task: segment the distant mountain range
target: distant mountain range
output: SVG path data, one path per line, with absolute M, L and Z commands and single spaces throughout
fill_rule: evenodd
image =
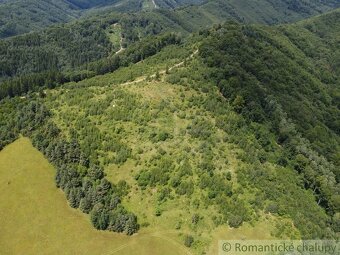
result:
M 181 7 L 176 11 L 176 19 L 191 20 L 194 22 L 191 26 L 197 26 L 203 23 L 212 23 L 222 22 L 228 19 L 234 19 L 243 22 L 253 22 L 271 24 L 294 21 L 327 11 L 340 6 L 339 0 L 324 0 L 326 1 L 312 0 L 303 1 L 295 0 L 214 0 L 211 1 L 207 0 L 99 0 L 95 1 L 83 0 L 57 0 L 53 1 L 47 0 L 0 0 L 0 38 L 4 38 L 42 29 L 54 24 L 67 22 L 78 18 L 89 11 L 95 10 L 95 14 L 102 12 L 136 12 L 155 9 L 171 9 Z M 186 5 L 197 5 L 195 6 L 180 7 Z M 92 15 L 92 11 L 87 15 Z

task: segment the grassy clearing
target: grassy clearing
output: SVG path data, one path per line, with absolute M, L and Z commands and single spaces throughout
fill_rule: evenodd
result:
M 198 99 L 203 100 L 207 95 L 180 85 L 174 85 L 161 81 L 144 81 L 136 84 L 79 88 L 60 89 L 48 96 L 56 98 L 48 102 L 55 113 L 54 119 L 67 136 L 70 127 L 75 127 L 86 140 L 87 134 L 82 128 L 82 119 L 86 118 L 86 126 L 97 129 L 104 136 L 106 141 L 117 141 L 131 148 L 132 156 L 121 164 L 110 162 L 105 163 L 107 178 L 114 183 L 124 180 L 131 186 L 129 194 L 123 200 L 124 207 L 134 212 L 142 225 L 141 231 L 131 238 L 116 234 L 96 231 L 92 227 L 87 216 L 69 207 L 65 201 L 64 195 L 55 187 L 53 179 L 53 169 L 43 157 L 30 144 L 29 140 L 23 138 L 6 148 L 0 155 L 0 177 L 8 187 L 1 195 L 0 202 L 11 205 L 1 211 L 1 225 L 5 225 L 5 235 L 0 241 L 0 245 L 6 249 L 6 254 L 20 254 L 25 250 L 27 254 L 71 254 L 190 254 L 202 254 L 203 250 L 209 254 L 216 254 L 218 239 L 266 239 L 271 237 L 276 222 L 269 219 L 261 219 L 259 223 L 245 224 L 238 229 L 231 229 L 225 224 L 217 227 L 211 217 L 218 214 L 217 206 L 202 202 L 207 192 L 197 188 L 191 196 L 181 196 L 172 191 L 171 198 L 159 203 L 158 197 L 162 186 L 149 187 L 144 190 L 139 187 L 134 177 L 143 169 L 150 167 L 150 159 L 164 150 L 176 161 L 182 159 L 183 153 L 187 153 L 196 172 L 197 164 L 202 158 L 202 141 L 194 138 L 185 130 L 195 117 L 203 118 L 211 123 L 215 123 L 215 118 L 210 112 L 199 107 L 201 101 L 190 103 Z M 240 163 L 236 155 L 236 150 L 232 144 L 220 142 L 229 134 L 213 126 L 214 131 L 211 136 L 214 145 L 211 150 L 217 172 L 229 170 L 234 173 Z M 170 133 L 173 137 L 162 142 L 150 141 L 150 133 L 161 130 Z M 97 155 L 104 163 L 107 158 L 114 156 L 118 153 L 102 146 Z M 185 235 L 193 235 L 195 241 L 190 251 L 183 246 Z M 192 217 L 197 212 L 201 218 L 197 225 L 192 225 Z M 194 174 L 191 179 L 198 183 L 198 176 Z M 156 217 L 156 209 L 161 210 L 161 215 Z M 27 201 L 20 201 L 17 197 L 25 197 Z M 19 236 L 15 241 L 11 240 L 12 235 Z M 77 244 L 73 241 L 74 237 L 80 238 Z M 125 122 L 119 116 L 129 117 Z M 150 117 L 149 121 L 145 123 L 140 121 Z M 12 180 L 19 183 L 13 187 Z M 194 201 L 200 201 L 200 205 L 196 206 Z M 7 173 L 8 169 L 19 169 Z M 21 158 L 16 162 L 18 154 Z M 33 174 L 27 175 L 28 170 Z
M 74 126 L 81 131 L 81 126 L 77 125 L 83 118 L 87 119 L 87 126 L 96 127 L 101 134 L 106 136 L 105 141 L 117 140 L 131 148 L 132 155 L 126 162 L 119 164 L 108 162 L 105 168 L 108 180 L 114 183 L 125 180 L 131 188 L 129 193 L 123 200 L 123 206 L 137 215 L 143 231 L 160 233 L 164 236 L 169 237 L 183 245 L 185 236 L 189 234 L 195 238 L 195 242 L 191 250 L 194 254 L 200 254 L 204 251 L 209 251 L 208 247 L 214 244 L 225 235 L 236 232 L 225 225 L 217 229 L 211 217 L 220 215 L 216 206 L 205 203 L 201 199 L 207 196 L 207 192 L 197 188 L 192 196 L 181 196 L 173 192 L 170 199 L 162 202 L 158 200 L 162 187 L 158 186 L 145 189 L 141 189 L 134 178 L 139 172 L 150 167 L 150 160 L 163 150 L 167 152 L 175 162 L 180 161 L 185 154 L 189 157 L 195 172 L 203 156 L 202 150 L 206 145 L 199 139 L 194 139 L 187 133 L 187 128 L 198 115 L 211 123 L 215 123 L 214 115 L 200 107 L 199 103 L 190 103 L 197 99 L 203 100 L 207 95 L 193 89 L 187 88 L 181 85 L 173 85 L 166 82 L 153 80 L 149 82 L 145 81 L 129 85 L 123 84 L 112 86 L 87 87 L 83 89 L 69 87 L 68 93 L 60 93 L 58 97 L 53 97 L 51 108 L 56 114 L 53 118 L 67 136 L 68 128 Z M 240 163 L 236 156 L 237 149 L 231 144 L 220 142 L 229 135 L 215 127 L 211 139 L 215 140 L 212 150 L 216 172 L 230 171 L 234 173 Z M 151 132 L 167 131 L 173 137 L 162 142 L 154 142 L 150 140 Z M 118 154 L 114 151 L 103 149 L 99 153 L 102 162 Z M 200 215 L 201 219 L 198 225 L 192 225 L 192 217 L 195 213 Z M 267 232 L 261 224 L 258 231 L 268 233 L 271 227 L 267 227 Z M 94 107 L 98 108 L 98 113 L 89 113 Z M 191 179 L 199 183 L 196 173 Z M 129 120 L 121 120 L 119 116 L 127 116 Z M 161 210 L 161 215 L 156 217 L 156 210 Z M 200 206 L 195 206 L 195 201 L 200 201 Z M 145 123 L 141 120 L 149 118 L 149 122 Z M 125 113 L 118 116 L 117 113 Z M 244 231 L 242 226 L 240 232 Z
M 2 255 L 31 254 L 98 254 L 102 255 L 127 254 L 131 255 L 156 254 L 189 254 L 183 246 L 173 240 L 169 236 L 149 230 L 143 231 L 132 237 L 106 232 L 96 231 L 89 222 L 88 216 L 77 210 L 71 209 L 67 203 L 63 193 L 54 186 L 54 169 L 41 154 L 31 144 L 27 138 L 21 138 L 0 152 L 0 178 L 1 182 L 0 203 L 0 224 L 1 228 L 0 245 Z
M 117 23 L 111 25 L 107 31 L 105 31 L 114 47 L 115 51 L 118 51 L 120 49 L 121 45 L 121 25 Z
M 254 227 L 249 224 L 245 224 L 241 227 L 236 229 L 220 227 L 215 230 L 213 234 L 213 241 L 209 249 L 208 255 L 218 254 L 218 241 L 221 240 L 266 240 L 273 239 L 271 232 L 273 228 L 272 222 L 268 221 L 259 221 Z
M 211 99 L 224 100 L 218 91 L 208 87 L 205 92 L 198 89 L 195 81 L 180 79 L 173 84 L 171 78 L 186 77 L 188 71 L 185 65 L 178 66 L 168 74 L 160 72 L 166 68 L 166 53 L 170 51 L 170 47 L 156 56 L 132 66 L 120 69 L 116 72 L 78 83 L 66 85 L 48 94 L 47 103 L 55 114 L 53 118 L 63 133 L 68 136 L 70 128 L 74 128 L 86 149 L 94 142 L 97 144 L 96 155 L 104 166 L 107 179 L 113 183 L 125 180 L 130 187 L 128 195 L 123 198 L 123 206 L 136 214 L 142 227 L 142 232 L 157 233 L 183 244 L 186 235 L 192 235 L 195 241 L 190 249 L 193 254 L 216 254 L 217 240 L 234 238 L 267 239 L 273 236 L 282 237 L 281 232 L 290 237 L 294 227 L 290 220 L 281 225 L 277 224 L 277 219 L 266 219 L 267 215 L 252 215 L 248 221 L 238 229 L 231 229 L 226 222 L 221 223 L 221 212 L 218 207 L 222 204 L 214 204 L 209 196 L 210 190 L 200 186 L 204 180 L 200 173 L 203 161 L 203 167 L 212 165 L 216 175 L 221 180 L 226 173 L 230 173 L 234 193 L 247 203 L 255 200 L 254 193 L 245 191 L 236 179 L 236 171 L 245 164 L 240 159 L 242 152 L 238 146 L 232 143 L 232 134 L 218 127 L 217 122 L 222 120 L 215 111 L 220 102 Z M 175 166 L 169 174 L 169 182 L 165 185 L 157 184 L 144 187 L 135 180 L 139 173 L 156 169 L 163 159 L 172 161 Z M 180 167 L 186 159 L 191 164 L 192 174 L 186 173 L 180 177 L 181 182 L 194 182 L 194 191 L 189 194 L 181 194 L 173 183 L 179 173 Z M 124 150 L 108 145 L 112 143 L 129 149 L 129 154 L 124 160 L 116 162 L 116 159 L 124 158 Z M 225 104 L 226 112 L 230 122 L 236 121 L 235 116 Z M 159 198 L 166 186 L 171 189 L 165 200 Z M 184 56 L 174 56 L 170 61 L 180 63 Z M 161 73 L 159 80 L 152 76 L 157 70 Z M 168 138 L 156 140 L 163 133 L 169 134 Z M 196 214 L 200 217 L 198 223 L 193 223 L 193 218 Z M 228 205 L 235 201 L 234 197 L 224 203 Z M 248 210 L 249 206 L 245 205 L 244 210 Z M 196 58 L 189 60 L 196 63 Z M 126 78 L 130 72 L 131 79 Z M 148 74 L 151 79 L 145 79 Z M 158 177 L 155 173 L 151 177 Z M 201 68 L 198 64 L 196 68 Z
M 155 3 L 151 0 L 144 0 L 142 3 L 142 9 L 145 10 L 155 9 L 156 8 Z

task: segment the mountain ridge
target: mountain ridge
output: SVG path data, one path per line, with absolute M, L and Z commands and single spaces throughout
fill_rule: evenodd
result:
M 136 233 L 175 241 L 179 249 L 195 255 L 216 254 L 217 240 L 239 237 L 246 240 L 260 231 L 263 238 L 289 240 L 340 239 L 340 8 L 334 9 L 340 1 L 297 0 L 183 1 L 168 0 L 122 1 L 78 1 L 67 1 L 74 15 L 71 22 L 53 25 L 45 29 L 0 40 L 0 150 L 22 136 L 14 146 L 28 145 L 27 150 L 41 158 L 42 154 L 56 170 L 54 191 L 59 188 L 72 208 L 105 236 L 109 231 L 129 235 L 123 240 L 134 240 Z M 12 191 L 17 184 L 15 176 L 4 167 L 2 174 Z M 16 210 L 10 217 L 15 223 L 25 211 Z M 119 251 L 128 245 L 118 241 L 114 251 Z M 13 196 L 10 203 L 20 205 L 20 198 Z M 39 231 L 39 226 L 34 226 L 31 231 Z M 33 207 L 27 217 L 38 209 Z M 6 238 L 13 238 L 9 230 Z M 6 194 L 0 197 L 6 203 Z M 10 152 L 12 158 L 20 156 Z
M 4 1 L 0 2 L 0 38 L 4 38 L 32 31 L 40 30 L 54 24 L 68 22 L 85 15 L 85 18 L 102 13 L 119 12 L 132 12 L 137 13 L 144 10 L 157 10 L 161 8 L 168 9 L 181 9 L 171 13 L 166 14 L 174 17 L 182 23 L 188 20 L 192 28 L 196 26 L 196 29 L 214 23 L 219 23 L 228 19 L 232 19 L 242 22 L 251 22 L 271 24 L 290 22 L 305 18 L 317 14 L 339 7 L 340 3 L 335 0 L 329 0 L 321 2 L 316 0 L 301 1 L 297 0 L 287 0 L 283 1 L 271 0 L 259 0 L 255 1 L 245 0 L 238 1 L 230 0 L 226 1 L 218 0 L 209 1 L 197 0 L 155 0 L 154 4 L 149 0 L 130 0 L 126 1 L 118 0 L 99 0 L 95 1 L 79 0 L 62 0 L 52 1 L 30 0 L 28 1 L 16 0 L 14 1 Z M 194 25 L 197 21 L 198 25 Z

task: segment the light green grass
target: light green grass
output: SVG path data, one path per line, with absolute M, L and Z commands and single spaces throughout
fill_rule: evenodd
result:
M 268 240 L 273 238 L 270 234 L 273 228 L 273 223 L 269 220 L 265 220 L 267 221 L 262 221 L 258 222 L 255 226 L 252 226 L 248 223 L 239 228 L 234 229 L 230 228 L 220 227 L 216 229 L 213 234 L 213 241 L 209 249 L 208 255 L 218 254 L 218 241 L 221 240 Z
M 121 45 L 121 25 L 117 23 L 112 25 L 107 29 L 106 33 L 114 47 L 115 51 L 118 51 L 120 49 Z
M 90 224 L 88 216 L 77 210 L 71 209 L 67 203 L 63 193 L 54 186 L 54 169 L 43 156 L 40 152 L 35 149 L 27 138 L 21 138 L 0 152 L 0 224 L 1 228 L 0 239 L 0 255 L 59 254 L 81 254 L 102 255 L 127 254 L 131 255 L 156 254 L 168 255 L 190 254 L 185 247 L 172 239 L 170 233 L 169 235 L 150 230 L 141 232 L 131 237 L 108 232 L 97 231 Z
M 230 229 L 225 222 L 222 226 L 216 227 L 217 223 L 212 219 L 217 218 L 222 214 L 216 204 L 206 202 L 208 191 L 200 188 L 198 172 L 199 165 L 205 153 L 210 153 L 213 157 L 214 168 L 216 173 L 231 172 L 234 190 L 241 188 L 236 178 L 236 171 L 244 164 L 238 157 L 239 148 L 234 144 L 228 142 L 230 135 L 216 125 L 217 119 L 213 112 L 204 106 L 204 102 L 209 99 L 210 94 L 196 89 L 185 83 L 173 84 L 167 82 L 167 74 L 163 71 L 159 80 L 151 79 L 145 80 L 146 74 L 141 72 L 139 76 L 135 76 L 144 69 L 148 75 L 157 70 L 164 71 L 166 55 L 162 53 L 154 58 L 161 59 L 161 66 L 155 64 L 151 58 L 130 67 L 118 70 L 114 73 L 96 77 L 77 84 L 69 84 L 55 90 L 46 96 L 49 108 L 56 114 L 52 117 L 64 134 L 68 136 L 70 127 L 74 127 L 80 135 L 80 141 L 85 140 L 88 136 L 83 125 L 76 125 L 86 120 L 87 127 L 97 128 L 99 134 L 104 137 L 100 144 L 98 158 L 103 163 L 107 179 L 113 183 L 125 180 L 130 187 L 128 194 L 122 200 L 124 207 L 136 214 L 142 226 L 142 232 L 156 232 L 171 238 L 180 244 L 184 244 L 184 236 L 188 234 L 193 236 L 195 241 L 190 250 L 194 254 L 201 254 L 205 252 L 215 251 L 218 239 L 225 239 L 236 234 L 247 236 L 247 233 L 253 233 L 253 239 L 265 239 L 272 234 L 277 223 L 260 217 L 252 219 L 253 226 L 248 223 L 238 229 Z M 192 176 L 183 176 L 184 180 L 193 180 L 196 186 L 192 196 L 178 195 L 173 188 L 167 200 L 159 201 L 159 193 L 164 186 L 158 185 L 148 187 L 144 190 L 138 185 L 135 176 L 142 170 L 151 168 L 156 161 L 152 161 L 153 157 L 161 155 L 160 150 L 165 151 L 165 157 L 170 157 L 176 166 L 171 173 L 171 178 L 176 174 L 177 168 L 184 157 L 188 158 L 194 171 Z M 212 131 L 209 139 L 193 138 L 187 128 L 195 118 L 203 119 L 212 124 Z M 131 155 L 126 162 L 116 163 L 112 160 L 105 162 L 105 159 L 115 157 L 118 153 L 113 149 L 105 148 L 104 143 L 111 140 L 118 141 L 131 149 Z M 150 133 L 164 131 L 171 134 L 171 138 L 164 141 L 151 141 Z M 192 218 L 193 214 L 199 214 L 200 220 L 197 225 L 192 224 Z M 135 82 L 126 82 L 126 75 L 130 69 Z M 252 199 L 253 194 L 247 192 L 241 195 L 246 201 Z M 185 66 L 179 66 L 173 70 L 169 73 L 186 71 Z M 210 91 L 214 97 L 221 97 L 218 91 Z M 129 117 L 125 120 L 120 118 L 119 111 Z M 207 146 L 204 142 L 212 145 L 208 152 L 204 150 Z M 175 57 L 171 60 L 181 62 L 183 58 Z M 91 114 L 86 113 L 97 108 L 99 112 Z M 162 212 L 160 216 L 156 216 L 157 208 Z M 195 205 L 195 201 L 199 201 L 199 206 Z
M 209 112 L 195 105 L 189 105 L 189 99 L 196 97 L 204 99 L 207 95 L 195 90 L 179 85 L 175 85 L 162 81 L 152 81 L 148 82 L 144 81 L 133 84 L 121 84 L 113 86 L 88 87 L 84 89 L 68 87 L 70 92 L 61 94 L 54 100 L 48 100 L 55 114 L 54 119 L 67 136 L 67 124 L 73 123 L 83 119 L 84 115 L 79 113 L 92 108 L 96 104 L 111 98 L 109 106 L 102 114 L 87 117 L 88 125 L 94 125 L 103 133 L 107 134 L 107 140 L 117 137 L 132 150 L 132 157 L 121 165 L 112 163 L 106 166 L 105 170 L 108 180 L 115 184 L 124 179 L 131 188 L 129 193 L 123 200 L 124 206 L 138 216 L 139 221 L 143 226 L 143 231 L 156 231 L 172 238 L 182 244 L 186 234 L 194 235 L 195 243 L 191 250 L 195 254 L 201 254 L 208 249 L 215 238 L 216 227 L 212 220 L 212 216 L 219 215 L 218 208 L 213 205 L 205 206 L 203 201 L 198 209 L 193 204 L 193 200 L 201 200 L 202 196 L 206 196 L 207 191 L 196 188 L 192 197 L 182 196 L 172 193 L 173 198 L 160 203 L 158 200 L 159 192 L 162 187 L 158 186 L 142 190 L 138 185 L 134 177 L 143 169 L 147 169 L 149 160 L 158 153 L 159 147 L 171 154 L 171 158 L 175 161 L 181 158 L 187 146 L 191 149 L 189 155 L 194 171 L 203 156 L 199 152 L 202 141 L 191 137 L 186 131 L 187 127 L 197 115 L 202 117 L 215 124 L 214 116 Z M 212 139 L 217 143 L 212 149 L 215 156 L 214 161 L 217 171 L 229 171 L 234 172 L 240 162 L 236 157 L 236 150 L 230 143 L 220 143 L 227 134 L 218 128 L 214 128 Z M 134 105 L 133 110 L 137 112 L 130 121 L 117 121 L 112 118 L 111 112 L 114 104 L 116 109 L 130 107 L 130 104 Z M 149 138 L 149 133 L 153 130 L 167 130 L 174 138 L 154 144 Z M 202 218 L 197 226 L 191 225 L 191 216 L 197 212 Z M 141 116 L 149 116 L 153 116 L 147 124 L 141 124 L 136 120 Z M 103 151 L 102 159 L 115 154 L 115 152 Z M 168 102 L 168 106 L 160 110 L 159 106 L 164 101 Z M 155 214 L 157 207 L 162 211 L 162 215 L 157 217 Z M 223 233 L 229 233 L 229 228 L 224 224 Z M 143 128 L 146 133 L 138 133 L 139 128 Z M 123 130 L 118 134 L 114 132 L 116 128 Z M 192 178 L 198 183 L 196 174 Z M 138 153 L 138 149 L 143 149 L 142 153 Z M 132 103 L 131 99 L 135 98 L 136 102 Z M 71 112 L 69 107 L 74 107 Z M 78 97 L 78 101 L 74 99 Z
M 153 0 L 144 0 L 142 3 L 142 9 L 145 10 L 155 9 L 155 7 L 152 1 Z

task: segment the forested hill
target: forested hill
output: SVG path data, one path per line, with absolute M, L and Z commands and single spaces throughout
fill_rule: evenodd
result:
M 42 29 L 54 24 L 67 22 L 78 18 L 89 10 L 95 9 L 99 12 L 106 10 L 105 7 L 111 7 L 107 10 L 122 12 L 137 12 L 145 9 L 166 8 L 174 8 L 185 4 L 200 3 L 200 0 L 176 0 L 168 1 L 160 0 L 155 4 L 150 0 L 96 0 L 94 1 L 88 0 L 12 0 L 0 1 L 0 38 L 4 38 L 12 36 Z
M 189 5 L 193 6 L 183 7 L 175 11 L 164 11 L 159 18 L 164 22 L 176 23 L 187 30 L 197 29 L 215 23 L 223 22 L 228 19 L 232 19 L 242 22 L 251 22 L 271 24 L 296 21 L 308 17 L 325 12 L 340 6 L 339 0 L 326 0 L 324 1 L 312 0 L 303 1 L 299 0 L 260 0 L 256 1 L 250 0 L 153 0 L 98 0 L 94 1 L 84 0 L 58 0 L 54 1 L 46 0 L 19 0 L 9 1 L 5 0 L 0 2 L 0 38 L 4 38 L 45 28 L 53 24 L 65 22 L 78 18 L 83 14 L 87 13 L 86 17 L 94 15 L 104 12 L 109 13 L 113 11 L 118 12 L 138 12 L 148 10 L 167 10 Z M 145 20 L 150 13 L 144 14 Z
M 119 10 L 129 10 L 131 1 L 113 0 L 96 0 L 94 1 L 86 0 L 17 0 L 9 1 L 5 0 L 5 1 L 0 2 L 0 38 L 4 38 L 12 36 L 42 29 L 54 24 L 66 22 L 73 20 L 80 17 L 82 12 L 90 8 L 101 7 L 109 5 L 124 4 Z M 131 8 L 135 7 L 131 4 Z
M 186 243 L 197 254 L 202 254 L 211 240 L 207 233 L 214 233 L 217 227 L 240 227 L 245 221 L 255 225 L 259 222 L 274 223 L 266 228 L 272 237 L 298 239 L 338 238 L 340 230 L 340 162 L 339 59 L 340 9 L 296 23 L 273 26 L 244 24 L 233 21 L 200 30 L 184 38 L 174 33 L 163 33 L 161 28 L 151 37 L 154 26 L 149 20 L 124 15 L 118 19 L 109 16 L 97 23 L 90 21 L 52 28 L 43 34 L 36 33 L 2 41 L 6 46 L 0 48 L 2 56 L 14 54 L 4 66 L 13 65 L 5 75 L 18 76 L 2 84 L 0 107 L 0 149 L 23 134 L 32 139 L 33 143 L 57 168 L 56 184 L 64 191 L 71 206 L 91 215 L 92 224 L 98 229 L 133 234 L 140 228 L 148 227 L 185 234 L 190 233 Z M 111 52 L 110 35 L 115 35 L 120 26 L 123 31 L 134 23 L 130 20 L 138 20 L 145 33 L 138 41 L 131 40 L 126 49 L 118 54 Z M 34 58 L 41 66 L 32 64 L 27 49 L 34 50 L 41 59 L 49 53 L 53 56 L 45 64 Z M 37 66 L 48 73 L 32 74 L 30 68 Z M 74 28 L 78 32 L 71 38 L 68 33 Z M 103 59 L 96 59 L 95 52 L 103 55 Z M 69 75 L 75 71 L 81 72 L 81 76 Z M 49 41 L 57 51 L 50 51 Z M 22 71 L 18 66 L 24 66 L 27 76 Z M 52 53 L 62 51 L 62 57 Z M 81 53 L 77 59 L 76 49 Z
M 52 24 L 71 20 L 79 16 L 76 6 L 62 0 L 48 1 L 26 0 L 28 1 L 15 0 L 17 1 L 8 1 L 0 2 L 0 38 L 8 37 L 24 33 L 43 28 Z
M 313 191 L 319 204 L 331 215 L 340 211 L 340 162 L 339 158 L 340 144 L 339 119 L 340 119 L 339 102 L 340 89 L 339 55 L 340 14 L 339 10 L 328 14 L 292 25 L 274 27 L 246 26 L 231 24 L 217 28 L 207 33 L 200 48 L 200 55 L 206 67 L 206 83 L 211 82 L 218 87 L 223 96 L 233 105 L 235 111 L 241 114 L 253 129 L 256 139 L 261 145 L 261 149 L 256 149 L 250 145 L 244 145 L 249 154 L 249 161 L 256 160 L 274 163 L 283 167 L 294 169 L 299 174 L 304 187 Z M 266 179 L 257 175 L 250 183 L 263 191 L 267 189 L 263 187 Z M 273 148 L 277 145 L 281 145 L 282 153 L 279 157 Z M 228 117 L 222 125 L 228 130 Z
M 201 4 L 203 5 L 191 7 L 179 12 L 179 16 L 185 19 L 191 20 L 190 16 L 196 16 L 195 22 L 198 21 L 198 25 L 202 24 L 203 20 L 211 22 L 219 22 L 224 21 L 227 19 L 232 19 L 239 22 L 273 24 L 292 22 L 325 12 L 335 8 L 340 7 L 340 2 L 336 0 L 328 0 L 324 1 L 312 0 L 303 1 L 299 0 L 256 0 L 258 1 L 250 0 L 211 0 Z
M 340 83 L 339 69 L 340 51 L 339 47 L 340 21 L 340 10 L 295 24 L 275 27 L 266 27 L 230 25 L 217 30 L 209 35 L 200 48 L 200 52 L 206 64 L 211 67 L 211 77 L 218 85 L 222 93 L 237 105 L 239 111 L 255 122 L 273 122 L 277 116 L 272 108 L 279 107 L 289 119 L 293 120 L 294 125 L 285 127 L 285 132 L 280 139 L 282 143 L 286 142 L 290 133 L 298 132 L 308 139 L 316 150 L 339 167 L 339 146 L 340 142 L 339 122 L 340 116 L 338 99 Z M 340 178 L 339 168 L 335 168 L 337 177 Z
M 65 18 L 72 19 L 79 16 L 79 9 L 109 5 L 115 8 L 102 11 L 89 14 L 78 22 L 73 22 L 69 24 L 56 26 L 40 31 L 0 41 L 1 46 L 0 53 L 0 82 L 5 79 L 34 73 L 70 71 L 77 69 L 85 70 L 83 66 L 99 59 L 107 57 L 120 47 L 119 41 L 121 36 L 124 47 L 145 37 L 171 31 L 185 35 L 231 19 L 240 22 L 274 23 L 291 21 L 319 13 L 338 6 L 340 2 L 331 0 L 321 2 L 312 0 L 308 1 L 272 1 L 260 0 L 254 7 L 254 1 L 224 1 L 218 0 L 201 2 L 196 0 L 180 1 L 172 4 L 168 1 L 156 1 L 157 8 L 153 7 L 151 1 L 146 5 L 141 5 L 134 0 L 124 1 L 69 1 L 67 5 L 62 1 L 54 1 L 52 8 L 49 1 L 41 2 L 30 0 L 34 2 L 6 1 L 0 5 L 1 18 L 6 19 L 10 14 L 11 18 L 9 24 L 5 19 L 0 25 L 4 36 L 11 35 L 38 28 L 45 22 L 43 17 L 48 17 L 49 21 L 44 26 L 61 21 Z M 160 8 L 166 2 L 170 5 L 178 6 L 191 3 L 200 4 L 180 8 L 173 10 Z M 121 25 L 121 31 L 111 28 L 116 23 Z M 16 4 L 22 4 L 27 7 L 23 12 Z M 115 38 L 115 42 L 109 41 L 111 32 Z M 6 9 L 7 4 L 16 9 L 16 11 Z M 39 12 L 49 9 L 53 14 Z M 31 20 L 39 22 L 32 27 Z M 123 13 L 130 9 L 135 13 Z M 137 11 L 145 8 L 150 11 Z M 66 15 L 63 10 L 68 10 Z M 55 19 L 53 15 L 59 15 Z M 33 10 L 37 7 L 39 11 Z M 116 10 L 116 13 L 109 10 Z

